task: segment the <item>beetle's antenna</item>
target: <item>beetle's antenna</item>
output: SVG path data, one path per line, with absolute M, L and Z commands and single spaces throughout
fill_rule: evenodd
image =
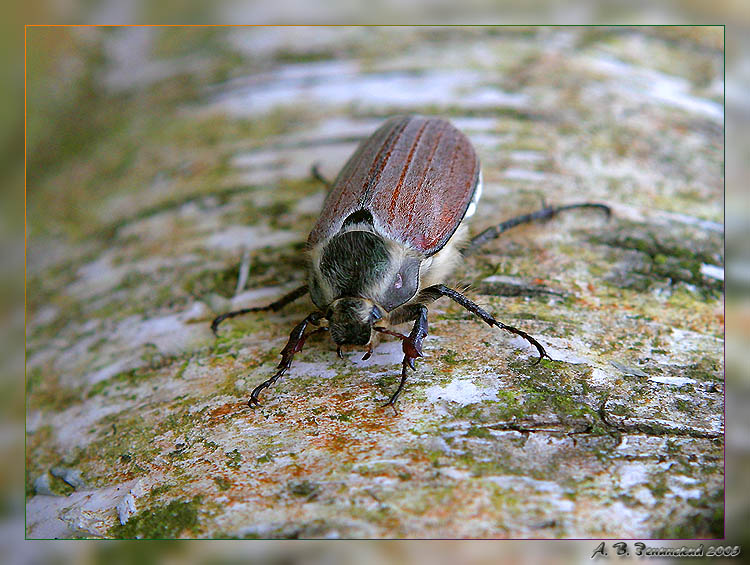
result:
M 371 343 L 367 346 L 367 350 L 361 360 L 364 361 L 368 360 L 372 355 L 373 348 Z
M 398 332 L 397 332 L 380 327 L 374 327 L 372 328 L 376 331 L 396 337 L 402 340 L 405 340 L 409 337 L 405 335 Z
M 557 207 L 547 207 L 543 202 L 543 208 L 535 212 L 515 217 L 499 224 L 486 229 L 470 240 L 468 244 L 460 250 L 464 256 L 466 256 L 476 252 L 481 246 L 498 237 L 503 233 L 516 226 L 536 221 L 548 219 L 562 212 L 567 210 L 588 208 L 602 210 L 610 218 L 612 214 L 611 208 L 607 205 L 596 203 L 581 203 L 568 205 Z
M 247 308 L 242 309 L 225 313 L 214 318 L 211 324 L 211 329 L 214 334 L 218 335 L 217 331 L 220 323 L 227 319 L 248 313 L 254 312 L 271 311 L 277 311 L 297 299 L 305 295 L 308 291 L 307 284 L 293 290 L 267 306 Z

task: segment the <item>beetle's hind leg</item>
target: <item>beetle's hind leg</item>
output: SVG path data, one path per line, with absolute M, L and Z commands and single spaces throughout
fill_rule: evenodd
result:
M 334 184 L 330 180 L 326 179 L 322 174 L 319 169 L 318 163 L 314 163 L 311 167 L 311 171 L 310 173 L 313 179 L 321 183 L 326 186 L 326 188 L 330 190 Z
M 266 306 L 249 308 L 242 309 L 225 313 L 218 316 L 211 322 L 211 329 L 214 334 L 217 335 L 218 326 L 225 320 L 231 318 L 248 313 L 255 312 L 270 311 L 277 311 L 297 299 L 305 295 L 308 291 L 307 284 L 293 290 L 274 302 Z
M 585 208 L 601 210 L 606 214 L 607 218 L 611 217 L 612 212 L 610 207 L 603 204 L 595 203 L 583 203 L 573 204 L 557 207 L 553 207 L 547 206 L 543 201 L 543 208 L 535 212 L 515 217 L 505 221 L 499 224 L 486 229 L 471 239 L 469 243 L 460 250 L 464 256 L 469 255 L 475 252 L 482 246 L 488 242 L 498 237 L 503 233 L 518 225 L 549 219 L 564 211 L 575 209 L 581 209 Z
M 535 347 L 539 354 L 539 358 L 535 364 L 537 364 L 545 357 L 552 360 L 543 347 L 537 340 L 525 332 L 514 327 L 505 324 L 497 320 L 488 312 L 459 292 L 444 285 L 439 284 L 424 289 L 421 294 L 434 300 L 442 296 L 446 296 L 459 304 L 469 311 L 477 316 L 490 326 L 495 326 L 514 334 L 518 335 L 523 338 Z
M 416 359 L 423 356 L 422 347 L 423 340 L 428 334 L 428 308 L 423 304 L 416 304 L 406 308 L 398 318 L 392 319 L 392 323 L 396 324 L 411 320 L 415 320 L 411 333 L 407 336 L 391 331 L 375 328 L 377 330 L 398 337 L 402 340 L 402 347 L 404 354 L 404 358 L 402 362 L 401 378 L 398 387 L 389 400 L 384 406 L 393 406 L 404 387 L 407 377 L 407 368 L 415 369 L 414 363 Z
M 317 325 L 318 321 L 324 316 L 321 312 L 315 312 L 309 315 L 292 330 L 288 342 L 281 352 L 282 359 L 277 367 L 277 371 L 273 376 L 256 387 L 252 390 L 248 404 L 251 407 L 259 404 L 258 395 L 265 389 L 273 385 L 290 368 L 294 355 L 302 349 L 307 338 L 315 334 L 328 330 L 327 327 L 318 328 L 305 335 L 305 330 L 309 324 Z

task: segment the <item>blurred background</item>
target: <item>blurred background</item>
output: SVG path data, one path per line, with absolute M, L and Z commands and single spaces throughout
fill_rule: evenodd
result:
M 290 1 L 269 4 L 232 2 L 212 3 L 188 2 L 156 7 L 148 2 L 37 3 L 32 12 L 11 14 L 10 21 L 70 23 L 282 23 L 290 20 L 333 23 L 360 18 L 382 21 L 407 21 L 429 12 L 437 23 L 464 23 L 470 20 L 511 24 L 539 20 L 558 24 L 615 23 L 730 23 L 726 37 L 727 258 L 726 341 L 727 392 L 727 540 L 732 543 L 748 542 L 750 454 L 750 417 L 747 407 L 750 396 L 750 260 L 748 215 L 750 200 L 746 187 L 748 142 L 744 134 L 750 113 L 750 61 L 745 59 L 748 15 L 742 2 L 715 2 L 709 7 L 700 2 L 630 3 L 626 7 L 614 2 L 572 2 L 562 9 L 553 2 L 528 2 L 526 10 L 497 12 L 497 3 L 473 2 L 461 6 L 461 14 L 450 2 L 380 3 L 367 14 L 359 14 L 349 3 L 329 2 L 312 11 L 307 3 Z M 201 85 L 219 82 L 232 76 L 232 70 L 252 59 L 252 54 L 236 43 L 227 42 L 228 30 L 197 28 L 186 35 L 160 31 L 57 28 L 42 34 L 27 55 L 26 72 L 37 76 L 39 89 L 27 93 L 26 101 L 36 109 L 27 114 L 28 187 L 67 157 L 91 148 L 101 130 L 119 127 L 117 114 L 105 111 L 109 104 L 144 103 L 144 113 L 158 105 L 166 109 L 202 95 Z M 23 478 L 20 464 L 23 436 L 21 331 L 24 311 L 18 307 L 24 281 L 18 275 L 23 267 L 22 236 L 24 170 L 22 165 L 23 115 L 18 111 L 24 98 L 20 24 L 3 36 L 3 64 L 9 99 L 1 107 L 3 155 L 2 255 L 3 263 L 2 342 L 6 344 L 2 375 L 2 474 L 3 482 L 0 540 L 5 555 L 13 555 L 13 562 L 130 562 L 147 556 L 133 545 L 23 542 Z M 355 551 L 360 562 L 412 562 L 429 558 L 432 562 L 492 563 L 502 556 L 519 563 L 587 562 L 596 544 L 547 542 L 537 544 L 488 542 L 475 543 L 445 542 L 418 547 L 401 543 L 323 545 L 320 541 L 293 545 L 271 542 L 219 546 L 219 542 L 201 542 L 188 549 L 180 543 L 149 544 L 147 558 L 202 563 L 250 559 L 260 562 L 351 562 Z M 314 58 L 329 29 L 302 31 L 310 47 L 309 56 Z M 131 96 L 134 89 L 172 77 L 167 86 L 152 89 L 146 100 Z M 197 169 L 177 173 L 203 181 L 213 173 L 199 165 Z M 278 36 L 286 33 L 283 28 L 264 29 L 274 50 L 279 48 Z M 717 40 L 695 31 L 696 45 Z M 111 175 L 116 180 L 122 161 L 113 158 Z M 286 56 L 298 61 L 305 54 L 295 47 Z M 85 184 L 87 170 L 75 172 Z M 75 226 L 75 216 L 65 220 Z M 264 49 L 256 42 L 251 49 Z

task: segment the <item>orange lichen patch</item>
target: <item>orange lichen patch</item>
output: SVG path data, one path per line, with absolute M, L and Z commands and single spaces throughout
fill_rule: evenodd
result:
M 316 446 L 337 453 L 346 453 L 354 455 L 364 450 L 368 451 L 377 447 L 378 443 L 378 435 L 370 432 L 373 428 L 372 423 L 363 427 L 359 418 L 343 421 L 327 417 L 319 418 L 318 435 L 311 439 L 311 443 Z
M 584 297 L 579 297 L 574 298 L 576 302 L 583 307 L 589 310 L 594 310 L 613 309 L 615 306 L 602 304 L 597 304 L 591 301 Z
M 224 416 L 228 414 L 232 414 L 238 412 L 247 407 L 246 402 L 237 402 L 235 403 L 228 403 L 218 407 L 211 411 L 210 416 L 210 420 L 217 420 Z

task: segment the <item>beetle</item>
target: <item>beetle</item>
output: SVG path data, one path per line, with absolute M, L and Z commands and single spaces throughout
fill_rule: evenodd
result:
M 514 226 L 551 217 L 566 209 L 597 208 L 611 215 L 609 206 L 587 202 L 557 207 L 544 206 L 536 212 L 517 217 L 487 229 L 469 241 L 465 221 L 473 215 L 482 192 L 482 177 L 476 152 L 467 137 L 445 119 L 409 115 L 392 117 L 361 143 L 331 185 L 321 213 L 308 238 L 309 270 L 306 283 L 265 307 L 247 308 L 223 314 L 212 320 L 214 334 L 223 320 L 249 312 L 276 311 L 308 293 L 317 309 L 293 328 L 276 372 L 252 391 L 248 405 L 259 405 L 259 394 L 284 375 L 309 336 L 328 331 L 337 347 L 339 357 L 344 346 L 364 347 L 368 359 L 378 332 L 402 339 L 403 358 L 400 383 L 386 405 L 393 405 L 403 389 L 409 369 L 415 370 L 415 360 L 423 355 L 422 342 L 428 334 L 428 304 L 445 295 L 490 325 L 520 336 L 536 348 L 540 360 L 549 356 L 541 344 L 523 330 L 504 324 L 460 292 L 443 284 L 460 259 Z M 411 332 L 406 336 L 390 328 L 413 321 Z

